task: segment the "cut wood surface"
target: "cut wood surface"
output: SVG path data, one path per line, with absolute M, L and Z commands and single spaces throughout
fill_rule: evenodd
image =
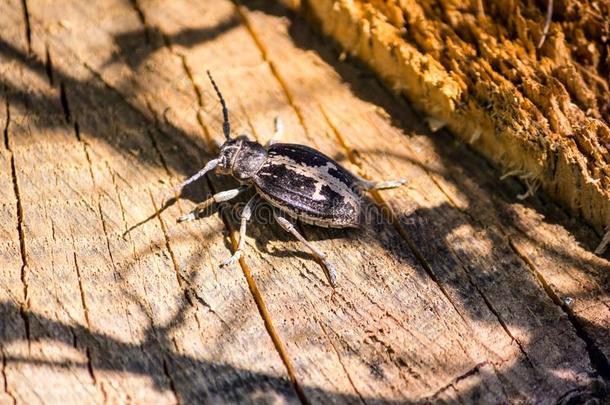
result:
M 576 403 L 607 398 L 610 378 L 610 261 L 592 253 L 599 239 L 593 230 L 538 194 L 524 202 L 516 198 L 524 189 L 516 180 L 500 181 L 501 173 L 442 130 L 432 135 L 408 103 L 390 94 L 370 73 L 350 60 L 342 62 L 334 48 L 283 7 L 266 2 L 196 1 L 79 1 L 9 0 L 0 4 L 0 124 L 4 130 L 0 156 L 0 403 L 234 403 L 238 402 L 335 403 Z M 286 128 L 284 141 L 310 145 L 335 158 L 351 170 L 369 179 L 406 178 L 405 187 L 373 193 L 368 209 L 376 215 L 360 230 L 330 230 L 299 224 L 301 231 L 327 254 L 339 271 L 338 289 L 331 289 L 319 264 L 272 220 L 264 206 L 258 208 L 248 229 L 245 255 L 236 266 L 218 269 L 236 246 L 239 210 L 225 204 L 198 221 L 176 224 L 176 219 L 212 193 L 235 186 L 234 180 L 211 175 L 182 191 L 181 198 L 161 207 L 171 188 L 203 166 L 222 140 L 220 107 L 204 71 L 211 70 L 226 99 L 235 131 L 264 142 L 273 134 L 273 119 L 280 115 Z

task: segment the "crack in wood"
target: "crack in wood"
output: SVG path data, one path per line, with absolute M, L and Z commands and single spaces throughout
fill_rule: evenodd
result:
M 31 53 L 32 49 L 30 16 L 30 14 L 28 8 L 27 0 L 21 0 L 25 29 L 25 33 L 28 49 L 28 53 Z
M 71 114 L 69 105 L 64 82 L 62 82 L 64 81 L 60 82 L 60 102 L 64 113 L 64 117 L 67 124 L 71 122 Z M 80 134 L 77 132 L 79 140 L 80 142 Z
M 501 326 L 504 331 L 517 346 L 519 350 L 524 357 L 528 364 L 532 369 L 532 370 L 536 370 L 536 368 L 522 344 L 512 333 L 498 311 L 494 308 L 491 302 L 485 294 L 480 290 L 479 286 L 475 283 L 470 274 L 465 268 L 464 270 L 469 282 L 475 289 L 481 297 L 487 307 L 492 313 L 495 317 Z M 451 247 L 450 248 L 452 252 L 457 259 L 461 261 L 457 256 Z
M 169 39 L 165 34 L 163 37 L 169 50 L 180 59 L 183 69 L 189 80 L 192 88 L 196 95 L 199 108 L 204 108 L 204 100 L 202 92 L 199 86 L 196 85 L 196 83 L 193 72 L 187 62 L 185 55 L 175 52 L 171 47 L 171 43 Z M 209 132 L 206 125 L 206 132 L 209 136 Z
M 500 314 L 493 306 L 490 300 L 481 290 L 477 283 L 475 283 L 469 271 L 469 266 L 466 265 L 456 253 L 451 245 L 447 245 L 453 255 L 460 263 L 463 270 L 467 277 L 469 283 L 477 292 L 484 302 L 487 307 L 495 317 L 505 332 L 517 345 L 520 351 L 525 358 L 531 368 L 535 370 L 535 367 L 521 343 L 510 331 L 506 323 L 502 318 Z M 440 191 L 447 199 L 452 207 L 468 217 L 472 223 L 474 223 L 482 229 L 486 228 L 484 224 L 476 218 L 468 211 L 459 207 L 454 200 L 430 171 L 423 167 L 422 168 Z
M 429 383 L 418 373 L 401 357 L 396 355 L 396 351 L 388 344 L 380 338 L 378 337 L 376 333 L 372 332 L 373 333 L 367 333 L 367 337 L 374 343 L 379 344 L 391 362 L 391 363 L 395 365 L 400 375 L 403 379 L 406 384 L 409 384 L 410 380 L 405 374 L 404 369 L 414 379 L 420 381 L 426 388 L 430 388 Z
M 8 98 L 5 101 L 5 109 L 6 119 L 5 126 L 3 130 L 3 136 L 5 149 L 12 155 L 9 142 L 9 129 L 11 118 L 10 114 L 10 110 Z
M 366 405 L 368 403 L 355 385 L 353 380 L 345 364 L 344 363 L 340 353 L 335 344 L 335 343 L 326 330 L 326 329 L 319 319 L 315 316 L 312 316 L 315 321 L 320 327 L 326 337 L 337 357 L 338 361 L 342 368 L 352 388 L 359 398 L 361 403 Z M 310 306 L 313 307 L 312 303 L 308 301 Z
M 159 221 L 162 232 L 164 236 L 165 246 L 170 256 L 173 266 L 175 277 L 179 287 L 181 289 L 185 299 L 189 304 L 192 307 L 196 308 L 197 306 L 193 298 L 202 305 L 208 309 L 208 311 L 214 315 L 226 326 L 226 322 L 211 307 L 190 285 L 189 281 L 182 276 L 176 256 L 171 246 L 165 223 L 159 214 L 156 217 Z M 159 212 L 159 211 L 151 191 L 149 189 L 149 195 L 155 212 Z M 199 322 L 198 318 L 196 322 Z
M 185 298 L 191 306 L 196 307 L 193 297 L 211 313 L 217 317 L 223 324 L 228 327 L 226 322 L 191 285 L 190 281 L 183 276 L 178 270 L 175 270 L 176 276 L 178 284 L 183 291 Z M 147 134 L 152 146 L 159 158 L 166 174 L 171 178 L 172 177 L 170 169 L 153 133 L 147 130 Z M 146 105 L 154 120 L 156 129 L 162 132 L 157 115 L 155 111 L 148 100 L 146 100 Z M 153 207 L 156 213 L 160 212 L 156 205 L 151 191 L 149 189 L 149 195 L 152 201 Z M 160 216 L 161 215 L 157 215 L 162 224 L 162 230 L 165 225 Z M 169 240 L 166 238 L 166 246 L 169 246 Z M 123 218 L 125 223 L 126 226 L 125 218 Z
M 484 361 L 477 364 L 472 368 L 464 373 L 460 375 L 455 378 L 449 383 L 439 389 L 425 399 L 425 401 L 430 401 L 437 397 L 445 391 L 450 388 L 456 389 L 455 385 L 461 381 L 474 375 L 479 373 L 481 367 L 490 363 L 488 361 Z M 506 398 L 510 398 L 507 395 Z
M 84 315 L 88 330 L 92 328 L 91 327 L 89 316 L 89 311 L 86 302 L 85 295 L 82 283 L 82 276 L 77 258 L 76 251 L 76 247 L 73 235 L 72 237 L 73 253 L 73 261 L 77 275 L 80 295 L 81 303 L 83 310 Z
M 303 113 L 295 102 L 293 97 L 286 83 L 279 72 L 277 70 L 274 63 L 269 57 L 265 46 L 253 28 L 248 18 L 242 9 L 243 6 L 237 0 L 230 0 L 235 4 L 235 8 L 243 24 L 253 41 L 256 45 L 260 53 L 262 58 L 268 65 L 272 74 L 280 86 L 291 107 L 295 113 L 298 119 L 300 124 L 308 138 L 311 138 Z
M 165 172 L 171 179 L 172 175 L 166 160 L 160 148 L 154 135 L 151 131 L 147 131 L 148 138 L 150 141 L 152 146 L 160 160 L 160 161 Z M 149 100 L 146 100 L 146 105 L 149 111 L 153 118 L 155 124 L 155 128 L 159 131 L 163 133 L 164 132 L 161 128 L 159 122 L 156 112 L 150 104 Z
M 125 208 L 119 190 L 116 180 L 117 173 L 112 169 L 107 160 L 105 162 L 106 167 L 110 175 L 112 181 L 116 196 L 116 200 L 118 201 L 121 212 L 121 217 L 123 222 L 123 226 L 126 231 L 128 229 L 128 225 Z M 136 255 L 135 248 L 132 242 L 132 251 L 135 257 Z
M 525 263 L 532 273 L 540 283 L 543 289 L 554 304 L 558 306 L 567 317 L 569 321 L 575 330 L 577 336 L 584 342 L 586 351 L 592 366 L 598 374 L 606 383 L 610 388 L 610 363 L 602 351 L 595 342 L 589 335 L 576 314 L 560 299 L 529 257 L 521 252 L 512 239 L 509 236 L 509 244 L 514 252 Z
M 82 147 L 83 152 L 87 162 L 90 178 L 94 188 L 96 184 L 92 160 L 88 148 L 87 142 L 82 137 L 78 121 L 75 116 L 73 124 L 74 133 L 77 140 Z M 100 219 L 106 242 L 106 246 L 114 273 L 117 274 L 117 269 L 110 244 L 110 239 L 99 196 L 98 195 L 97 204 L 97 213 L 91 206 L 91 209 Z M 60 100 L 64 113 L 64 117 L 68 125 L 72 119 L 72 116 L 68 96 L 63 80 L 60 84 Z M 50 61 L 50 53 L 47 46 L 47 54 Z M 79 277 L 79 287 L 80 285 L 80 275 Z M 84 197 L 82 201 L 86 201 Z M 52 76 L 52 69 L 51 71 L 51 78 Z
M 136 13 L 140 22 L 144 29 L 144 33 L 146 42 L 149 44 L 151 43 L 151 36 L 149 26 L 147 23 L 145 14 L 143 10 L 137 0 L 130 0 L 130 3 L 132 7 Z
M 84 352 L 86 359 L 86 363 L 80 363 L 79 366 L 86 369 L 93 382 L 93 385 L 96 386 L 98 385 L 97 379 L 95 375 L 92 363 L 91 353 L 89 348 L 87 345 L 83 345 L 84 347 Z M 76 349 L 80 351 L 81 349 L 79 346 L 79 340 L 76 332 L 73 327 L 68 327 L 73 337 L 72 346 Z M 66 363 L 61 366 L 67 369 L 71 369 L 73 365 L 71 361 L 67 361 Z
M 217 318 L 226 328 L 230 328 L 230 325 L 219 315 L 203 297 L 193 288 L 189 285 L 189 293 L 203 306 L 212 314 L 217 317 Z
M 80 295 L 83 312 L 88 329 L 91 330 L 91 324 L 89 316 L 89 310 L 87 306 L 83 284 L 81 271 L 76 252 L 76 246 L 74 238 L 74 232 L 72 232 L 73 260 L 77 275 Z M 78 121 L 75 117 L 73 124 L 74 135 L 80 145 L 82 145 L 82 150 L 87 161 L 89 174 L 93 185 L 95 185 L 95 180 L 92 163 L 86 142 L 82 138 Z M 98 212 L 93 212 L 99 216 L 106 241 L 106 245 L 114 272 L 116 273 L 116 268 L 110 246 L 110 241 L 107 233 L 106 224 L 103 215 L 99 198 L 97 204 Z M 60 82 L 60 100 L 64 113 L 64 117 L 68 125 L 71 120 L 71 116 L 68 98 L 64 83 Z M 95 375 L 92 360 L 91 352 L 89 347 L 85 345 L 85 353 L 87 360 L 87 370 L 92 379 L 94 385 L 98 387 L 97 379 Z M 76 346 L 78 340 L 76 335 L 73 331 L 74 345 Z M 48 60 L 50 60 L 50 53 L 46 47 L 47 51 Z M 50 77 L 52 77 L 52 70 L 50 70 Z
M 470 222 L 474 223 L 480 227 L 481 229 L 485 229 L 485 225 L 471 214 L 468 210 L 461 207 L 455 200 L 448 190 L 446 190 L 441 181 L 439 181 L 435 175 L 423 165 L 418 165 L 427 175 L 437 188 L 445 197 L 451 206 L 461 213 L 465 215 L 469 218 Z
M 165 223 L 159 214 L 157 218 L 164 237 L 165 246 L 170 256 L 172 263 L 175 275 L 176 280 L 184 295 L 186 300 L 191 306 L 195 306 L 195 305 L 187 291 L 184 285 L 179 266 L 178 261 L 174 252 L 171 246 Z M 154 199 L 152 192 L 148 190 L 151 202 L 155 212 L 158 212 L 158 208 Z
M 81 270 L 78 262 L 73 232 L 72 233 L 73 255 L 74 264 L 77 274 L 81 303 L 88 330 L 91 330 L 91 324 L 89 316 L 89 309 L 87 306 L 83 284 Z M 90 178 L 93 185 L 96 185 L 91 157 L 86 143 L 82 137 L 78 120 L 74 117 L 73 128 L 75 137 L 80 145 L 82 145 L 82 149 L 87 162 Z M 100 200 L 98 195 L 97 208 L 97 212 L 93 211 L 100 219 L 103 231 L 105 236 L 106 246 L 114 273 L 116 274 L 117 270 L 111 247 L 105 219 L 103 213 Z M 60 82 L 60 100 L 64 113 L 64 117 L 68 125 L 72 118 L 70 111 L 69 102 L 64 83 Z M 92 379 L 95 386 L 98 386 L 92 362 L 90 347 L 85 345 L 85 353 L 87 360 L 87 369 Z M 50 53 L 47 47 L 47 54 L 50 61 Z M 78 337 L 74 334 L 75 342 Z
M 175 398 L 177 404 L 179 405 L 183 402 L 180 399 L 179 393 L 177 389 L 176 390 L 176 385 L 174 379 L 171 375 L 167 359 L 166 357 L 163 357 L 162 362 L 163 370 L 165 375 L 168 380 L 168 383 L 171 390 L 172 391 Z
M 91 352 L 89 347 L 85 347 L 85 352 L 87 360 L 87 370 L 93 381 L 94 385 L 97 385 L 97 379 L 95 375 L 92 360 Z
M 1 364 L 1 372 L 2 376 L 3 388 L 4 392 L 11 398 L 13 405 L 17 405 L 17 400 L 13 393 L 9 390 L 8 379 L 6 372 L 7 365 L 7 361 L 3 346 L 0 346 Z
M 97 207 L 99 216 L 101 221 L 102 229 L 104 233 L 106 244 L 106 246 L 109 256 L 112 267 L 115 274 L 119 272 L 118 271 L 110 243 L 110 238 L 108 232 L 107 226 L 102 209 L 101 202 L 98 197 Z M 88 152 L 87 155 L 88 157 Z
M 30 348 L 31 341 L 30 324 L 28 309 L 28 302 L 29 298 L 28 293 L 28 265 L 25 240 L 23 207 L 18 182 L 14 155 L 9 138 L 11 118 L 10 105 L 7 97 L 5 105 L 6 107 L 6 122 L 4 130 L 4 141 L 5 147 L 8 152 L 10 157 L 11 175 L 13 186 L 13 191 L 16 201 L 17 221 L 17 229 L 19 237 L 19 246 L 21 262 L 20 273 L 20 277 L 23 289 L 23 302 L 20 303 L 20 315 L 24 323 L 26 337 L 28 342 L 28 348 Z
M 48 77 L 50 86 L 53 87 L 54 85 L 53 65 L 48 45 L 45 45 L 45 69 L 47 76 Z
M 103 404 L 107 404 L 109 402 L 109 398 L 108 393 L 106 390 L 105 384 L 102 380 L 99 385 L 100 389 L 101 394 L 102 392 Z

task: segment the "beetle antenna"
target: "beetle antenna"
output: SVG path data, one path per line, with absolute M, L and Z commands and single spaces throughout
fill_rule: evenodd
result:
M 230 125 L 228 115 L 228 110 L 226 106 L 225 101 L 222 95 L 209 70 L 206 70 L 207 74 L 220 100 L 222 106 L 223 116 L 223 132 L 226 139 L 229 140 L 230 138 Z

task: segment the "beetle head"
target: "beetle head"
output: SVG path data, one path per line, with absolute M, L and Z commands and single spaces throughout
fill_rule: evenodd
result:
M 267 153 L 263 146 L 257 142 L 251 141 L 244 135 L 241 135 L 236 138 L 227 140 L 221 147 L 218 159 L 218 165 L 216 169 L 217 173 L 233 175 L 237 180 L 246 180 L 253 176 L 258 170 L 266 158 Z
M 237 156 L 237 152 L 239 151 L 242 146 L 242 143 L 247 139 L 244 135 L 236 137 L 238 138 L 229 139 L 221 146 L 218 158 L 218 164 L 216 170 L 217 173 L 222 174 L 231 174 L 233 164 Z

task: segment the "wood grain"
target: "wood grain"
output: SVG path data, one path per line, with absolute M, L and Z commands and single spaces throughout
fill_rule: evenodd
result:
M 0 156 L 1 255 L 0 298 L 2 371 L 0 400 L 9 403 L 146 403 L 238 402 L 387 403 L 424 402 L 471 403 L 554 402 L 562 398 L 602 398 L 609 374 L 608 259 L 592 256 L 596 234 L 539 195 L 524 203 L 515 199 L 522 187 L 514 181 L 500 182 L 498 173 L 444 132 L 431 134 L 405 101 L 392 97 L 368 72 L 351 61 L 338 61 L 338 54 L 302 21 L 279 6 L 263 3 L 127 1 L 107 0 L 93 3 L 30 1 L 5 3 L 0 13 L 3 147 Z M 274 116 L 281 116 L 286 128 L 285 141 L 311 145 L 370 179 L 407 178 L 407 187 L 375 193 L 369 202 L 371 221 L 360 231 L 327 230 L 299 224 L 301 231 L 328 254 L 339 270 L 339 289 L 331 289 L 320 266 L 270 218 L 268 207 L 259 206 L 248 228 L 245 259 L 227 269 L 217 267 L 235 248 L 239 209 L 226 204 L 195 223 L 177 224 L 174 220 L 210 194 L 235 186 L 235 181 L 211 175 L 183 191 L 180 199 L 155 216 L 171 188 L 211 159 L 222 136 L 220 107 L 204 72 L 210 69 L 227 99 L 234 128 L 264 142 L 271 136 Z

